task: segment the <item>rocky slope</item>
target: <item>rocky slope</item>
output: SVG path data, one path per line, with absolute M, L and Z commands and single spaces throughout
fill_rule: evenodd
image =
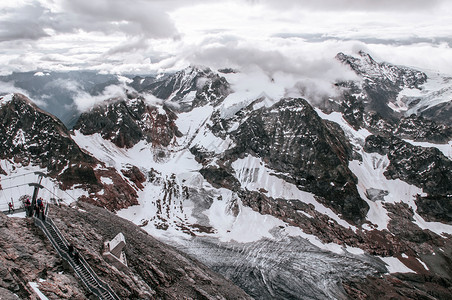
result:
M 50 299 L 87 299 L 83 284 L 79 281 L 71 270 L 68 264 L 63 261 L 58 255 L 49 241 L 33 223 L 30 219 L 18 218 L 9 218 L 0 212 L 0 272 L 1 276 L 0 283 L 0 293 L 2 299 L 39 299 L 31 287 L 29 282 L 37 283 L 42 291 L 46 293 Z
M 175 249 L 156 240 L 130 222 L 123 220 L 103 209 L 82 202 L 75 208 L 51 206 L 50 214 L 66 239 L 74 243 L 75 247 L 89 263 L 102 280 L 108 283 L 121 299 L 188 299 L 251 299 L 242 290 L 227 280 Z M 27 282 L 36 282 L 40 291 L 50 299 L 88 299 L 88 294 L 79 280 L 67 264 L 58 255 L 50 243 L 29 219 L 9 218 L 0 213 L 0 229 L 2 233 L 0 237 L 2 256 L 1 255 L 2 278 L 0 285 L 11 298 L 15 299 L 12 294 L 16 294 L 21 298 L 38 299 Z M 124 270 L 119 270 L 102 258 L 103 242 L 112 239 L 119 231 L 124 234 L 127 245 L 125 249 L 128 265 Z

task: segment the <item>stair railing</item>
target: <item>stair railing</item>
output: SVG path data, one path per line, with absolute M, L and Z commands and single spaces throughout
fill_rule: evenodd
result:
M 72 257 L 63 249 L 61 249 L 50 233 L 47 229 L 43 221 L 38 218 L 34 217 L 34 221 L 37 226 L 42 230 L 51 242 L 61 257 L 67 261 L 71 266 L 88 289 L 101 299 L 103 299 L 102 292 L 110 295 L 114 299 L 121 300 L 111 289 L 108 285 L 99 279 L 97 275 L 82 256 L 79 256 L 79 260 L 81 264 L 92 277 L 98 285 L 99 287 L 94 286 L 84 279 L 81 273 L 77 269 Z M 67 241 L 50 218 L 46 218 L 46 223 L 50 225 L 57 235 L 62 241 L 67 248 L 68 243 Z

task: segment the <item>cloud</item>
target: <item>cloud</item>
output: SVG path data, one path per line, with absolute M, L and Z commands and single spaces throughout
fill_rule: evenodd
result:
M 293 75 L 297 77 L 322 78 L 333 80 L 341 78 L 354 79 L 356 75 L 334 59 L 336 52 L 334 50 L 329 52 L 329 55 L 319 55 L 315 53 L 317 47 L 313 48 L 305 44 L 303 50 L 298 50 L 297 47 L 303 45 L 298 43 L 291 46 L 279 47 L 278 44 L 271 46 L 276 49 L 262 50 L 259 46 L 247 45 L 234 44 L 218 45 L 210 46 L 194 52 L 188 59 L 196 63 L 221 68 L 227 67 L 238 68 L 242 70 L 257 68 L 261 69 L 271 77 L 275 73 L 280 72 Z
M 13 82 L 8 82 L 0 81 L 0 94 L 19 93 L 23 94 L 29 98 L 28 92 L 24 90 L 15 86 Z
M 327 97 L 336 96 L 338 91 L 333 84 L 339 80 L 359 80 L 355 73 L 335 59 L 335 55 L 343 48 L 340 42 L 327 41 L 323 43 L 307 43 L 301 40 L 288 41 L 282 40 L 273 41 L 271 47 L 265 50 L 258 44 L 254 45 L 245 41 L 237 40 L 225 45 L 205 45 L 197 48 L 187 59 L 198 64 L 210 66 L 218 69 L 228 67 L 240 70 L 242 75 L 231 76 L 233 90 L 238 91 L 257 90 L 264 93 L 272 98 L 287 96 L 294 97 L 303 97 L 313 102 L 317 102 Z M 350 43 L 345 50 L 357 47 L 356 43 Z M 241 79 L 234 80 L 236 76 Z M 330 51 L 324 51 L 325 47 Z
M 411 49 L 420 48 L 421 44 L 429 45 L 435 54 L 444 43 L 451 47 L 451 2 L 443 0 L 390 0 L 373 1 L 367 0 L 282 0 L 278 1 L 264 0 L 220 0 L 215 2 L 204 0 L 183 1 L 179 0 L 77 0 L 28 0 L 20 2 L 12 2 L 0 9 L 0 62 L 4 67 L 3 71 L 25 71 L 38 69 L 63 70 L 90 69 L 109 73 L 126 73 L 147 74 L 177 70 L 192 63 L 228 67 L 258 67 L 268 73 L 281 72 L 303 76 L 311 72 L 317 79 L 323 71 L 333 78 L 333 73 L 342 74 L 333 63 L 324 63 L 333 58 L 336 52 L 349 50 L 351 44 L 357 44 L 362 48 L 390 50 L 383 46 Z M 431 68 L 444 68 L 434 65 L 438 60 L 427 57 Z M 443 56 L 447 49 L 441 49 Z M 399 55 L 403 62 L 408 61 Z M 424 58 L 418 60 L 424 64 Z
M 18 10 L 11 8 L 5 8 L 1 10 L 2 14 L 0 18 L 0 42 L 25 39 L 35 40 L 49 36 L 44 29 L 45 19 L 48 12 L 45 8 L 38 3 L 37 2 L 23 6 Z
M 16 87 L 13 82 L 8 82 L 0 81 L 0 95 L 4 94 L 15 93 L 20 93 L 24 95 L 28 98 L 32 100 L 37 106 L 46 108 L 47 104 L 47 103 L 38 99 L 34 99 L 30 97 L 29 93 L 23 89 Z
M 126 98 L 126 94 L 124 86 L 115 85 L 111 85 L 106 87 L 100 95 L 93 96 L 88 93 L 84 91 L 80 90 L 74 98 L 74 103 L 78 111 L 83 112 L 87 111 L 93 107 L 106 101 L 107 100 L 118 98 Z
M 428 10 L 436 7 L 443 3 L 447 2 L 447 0 L 432 0 L 428 1 L 422 0 L 381 0 L 377 1 L 371 0 L 318 0 L 314 1 L 308 0 L 280 0 L 276 2 L 271 0 L 246 0 L 245 2 L 255 5 L 258 4 L 271 6 L 277 9 L 282 9 L 284 10 L 296 7 L 300 7 L 305 9 L 329 11 L 334 10 L 334 11 L 355 10 L 370 10 L 391 11 L 398 10 L 402 11 L 419 10 Z
M 177 35 L 177 31 L 160 1 L 130 0 L 131 1 L 111 0 L 80 0 L 76 1 L 68 0 L 63 0 L 61 4 L 65 11 L 65 15 L 70 15 L 70 24 L 75 28 L 79 28 L 88 31 L 94 30 L 106 32 L 117 31 L 122 32 L 130 36 L 144 36 L 150 38 L 169 38 Z
M 34 1 L 28 4 L 4 8 L 2 10 L 3 15 L 0 19 L 0 41 L 7 41 L 21 39 L 36 40 L 53 35 L 65 33 L 74 33 L 81 30 L 87 32 L 101 32 L 107 34 L 119 33 L 128 36 L 139 36 L 149 38 L 175 38 L 178 34 L 173 22 L 166 11 L 167 7 L 158 1 L 132 0 L 128 1 L 114 0 L 79 0 L 75 1 L 69 0 L 56 0 L 53 6 L 49 6 L 47 2 Z

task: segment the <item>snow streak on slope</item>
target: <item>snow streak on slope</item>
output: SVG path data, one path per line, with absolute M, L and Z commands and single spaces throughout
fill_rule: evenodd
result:
M 418 142 L 406 139 L 403 140 L 415 146 L 419 146 L 427 148 L 431 147 L 436 148 L 442 152 L 445 156 L 452 160 L 452 141 L 449 141 L 448 144 L 435 144 L 427 142 Z
M 279 198 L 287 200 L 295 199 L 308 204 L 312 204 L 318 212 L 325 214 L 342 226 L 356 230 L 356 227 L 348 223 L 344 220 L 338 217 L 331 209 L 326 207 L 315 199 L 313 194 L 300 190 L 293 184 L 287 182 L 279 178 L 269 169 L 264 164 L 261 159 L 249 155 L 244 158 L 236 160 L 232 165 L 236 173 L 236 177 L 241 183 L 243 188 L 254 191 L 259 191 L 263 189 L 267 191 L 266 195 L 275 199 Z
M 337 123 L 341 127 L 349 141 L 357 148 L 354 150 L 362 150 L 362 146 L 364 145 L 365 140 L 371 133 L 366 129 L 362 129 L 356 130 L 351 126 L 348 123 L 343 117 L 341 113 L 337 112 L 333 112 L 329 114 L 324 113 L 320 109 L 316 108 L 314 109 L 322 119 L 331 121 Z
M 376 226 L 378 230 L 387 229 L 389 218 L 387 211 L 383 206 L 384 202 L 393 203 L 402 202 L 406 203 L 413 209 L 414 213 L 415 224 L 424 229 L 428 229 L 440 235 L 444 233 L 452 233 L 452 226 L 437 222 L 427 222 L 419 215 L 416 212 L 417 207 L 414 201 L 416 194 L 423 194 L 423 190 L 400 180 L 388 180 L 383 174 L 389 164 L 388 158 L 375 153 L 370 154 L 363 151 L 362 146 L 367 136 L 372 134 L 363 128 L 357 131 L 350 126 L 343 118 L 341 113 L 335 112 L 328 114 L 323 113 L 319 108 L 315 110 L 321 118 L 335 122 L 340 125 L 349 140 L 355 147 L 355 151 L 362 155 L 362 162 L 355 160 L 349 163 L 349 168 L 358 178 L 358 191 L 362 199 L 366 201 L 370 208 L 367 215 L 367 219 Z M 435 147 L 439 149 L 446 155 L 450 157 L 450 144 L 442 145 L 407 141 L 413 144 L 426 147 Z M 381 199 L 374 201 L 370 201 L 369 194 L 372 191 L 380 191 L 384 194 L 389 193 Z M 366 223 L 363 227 L 370 230 L 372 229 Z
M 358 178 L 358 190 L 362 198 L 369 204 L 370 208 L 367 216 L 368 220 L 376 225 L 379 230 L 387 229 L 389 218 L 386 210 L 383 206 L 383 202 L 393 203 L 402 202 L 407 204 L 413 209 L 414 215 L 414 223 L 422 229 L 427 229 L 437 234 L 442 235 L 443 233 L 452 234 L 452 226 L 438 222 L 427 222 L 421 216 L 416 213 L 417 207 L 414 200 L 417 194 L 423 195 L 422 189 L 416 187 L 398 179 L 394 180 L 388 180 L 383 174 L 389 164 L 388 156 L 383 156 L 375 153 L 369 154 L 362 151 L 363 162 L 355 160 L 349 163 L 349 167 Z M 385 191 L 384 200 L 371 201 L 367 195 L 370 189 Z

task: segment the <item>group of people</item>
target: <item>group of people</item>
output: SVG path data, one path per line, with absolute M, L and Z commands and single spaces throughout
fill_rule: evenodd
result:
M 36 216 L 44 221 L 45 221 L 45 215 L 44 202 L 42 198 L 38 198 L 34 207 L 32 207 L 32 204 L 29 197 L 28 196 L 24 203 L 27 216 L 32 216 L 33 214 L 33 209 L 34 211 L 35 216 Z

